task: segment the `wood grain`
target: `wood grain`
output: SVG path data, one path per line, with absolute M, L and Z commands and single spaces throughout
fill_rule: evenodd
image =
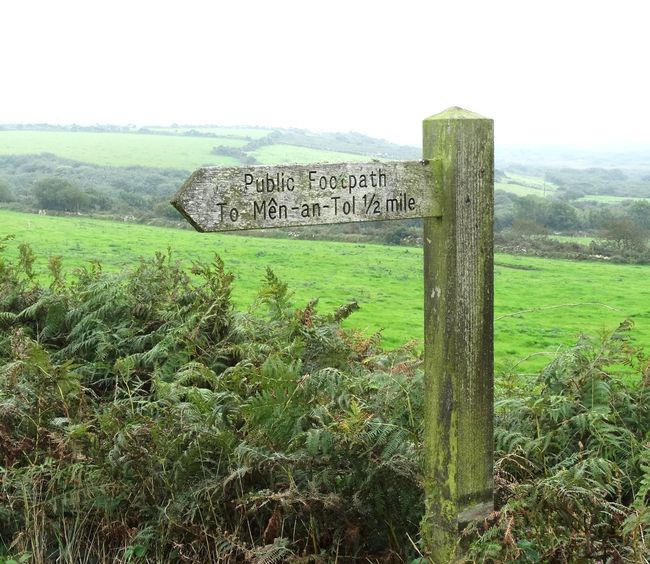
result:
M 433 562 L 453 562 L 460 558 L 458 528 L 469 520 L 486 517 L 493 507 L 493 171 L 494 164 L 493 121 L 473 113 L 454 108 L 424 120 L 423 157 L 437 163 L 434 179 L 441 204 L 442 217 L 424 220 L 425 382 L 425 477 L 426 511 L 422 532 Z

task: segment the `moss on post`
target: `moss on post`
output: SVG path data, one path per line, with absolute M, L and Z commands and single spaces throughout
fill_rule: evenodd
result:
M 425 478 L 426 512 L 422 525 L 422 531 L 429 558 L 434 562 L 452 562 L 460 558 L 458 529 L 466 522 L 485 516 L 493 507 L 493 176 L 494 163 L 493 121 L 457 107 L 423 120 L 423 156 L 434 168 L 434 188 L 441 205 L 442 216 L 424 220 L 425 322 Z

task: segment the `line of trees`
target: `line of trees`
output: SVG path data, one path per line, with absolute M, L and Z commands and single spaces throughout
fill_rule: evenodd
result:
M 534 196 L 518 196 L 498 190 L 495 196 L 495 224 L 497 231 L 511 229 L 530 234 L 556 232 L 595 231 L 602 230 L 606 225 L 624 220 L 642 231 L 650 232 L 650 202 L 646 200 L 635 200 L 618 204 L 600 204 L 586 201 L 573 204 L 565 201 Z
M 68 160 L 49 154 L 34 155 L 0 155 L 0 204 L 21 211 L 47 210 L 54 212 L 76 212 L 97 214 L 103 216 L 121 218 L 128 216 L 144 221 L 158 220 L 180 222 L 180 216 L 169 203 L 171 197 L 189 174 L 189 171 L 140 167 L 118 167 L 102 166 Z
M 589 258 L 598 257 L 617 262 L 650 263 L 650 250 L 648 244 L 650 237 L 650 200 L 637 200 L 615 204 L 602 204 L 586 201 L 573 204 L 559 200 L 530 196 L 520 197 L 497 190 L 495 201 L 495 225 L 497 249 L 503 252 L 520 253 L 559 258 Z M 561 241 L 551 235 L 577 234 L 594 238 L 589 245 L 574 241 Z

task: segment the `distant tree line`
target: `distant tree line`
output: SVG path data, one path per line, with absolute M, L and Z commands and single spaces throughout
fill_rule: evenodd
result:
M 495 230 L 497 234 L 497 245 L 504 251 L 517 252 L 525 249 L 527 254 L 577 258 L 601 257 L 622 262 L 650 263 L 648 240 L 650 236 L 650 200 L 632 200 L 614 204 L 606 204 L 589 201 L 574 203 L 535 196 L 518 196 L 498 190 L 495 195 Z M 564 244 L 552 237 L 559 234 L 576 234 L 591 236 L 594 240 L 589 247 L 576 248 L 577 243 Z
M 128 125 L 124 126 L 116 125 L 96 125 L 84 126 L 75 124 L 69 125 L 35 124 L 12 124 L 10 125 L 0 125 L 0 130 L 43 131 L 81 132 L 102 133 L 126 133 L 150 135 L 178 136 L 191 137 L 218 138 L 228 137 L 229 138 L 249 141 L 253 139 L 251 136 L 228 133 L 227 135 L 214 131 L 204 130 L 208 128 L 218 129 L 219 126 L 198 126 L 187 129 L 182 128 L 175 123 L 169 128 L 160 128 L 138 127 L 134 125 Z M 254 129 L 256 128 L 247 126 L 246 129 Z
M 55 212 L 68 212 L 91 213 L 111 218 L 133 217 L 141 221 L 161 220 L 181 222 L 180 214 L 168 203 L 171 197 L 189 175 L 190 171 L 141 167 L 117 167 L 93 165 L 60 158 L 50 154 L 34 155 L 0 155 L 0 203 L 11 208 L 24 211 L 45 210 Z
M 555 184 L 558 188 L 558 196 L 567 200 L 576 200 L 587 195 L 610 195 L 626 197 L 650 197 L 650 175 L 646 172 L 625 171 L 618 169 L 593 168 L 581 169 L 560 168 L 546 171 L 545 176 L 546 181 Z
M 600 230 L 613 221 L 626 220 L 645 232 L 650 231 L 650 200 L 630 200 L 615 204 L 606 204 L 588 201 L 570 203 L 562 200 L 531 195 L 527 196 L 519 196 L 498 190 L 495 194 L 495 227 L 497 231 L 513 229 L 523 233 L 540 234 L 555 232 L 571 233 L 578 231 L 588 231 L 592 232 Z

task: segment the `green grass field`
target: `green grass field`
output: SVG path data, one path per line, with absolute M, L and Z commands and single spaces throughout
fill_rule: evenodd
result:
M 554 184 L 547 182 L 542 178 L 518 174 L 506 171 L 507 181 L 495 182 L 495 190 L 502 190 L 520 196 L 534 195 L 541 197 L 549 196 L 553 194 L 557 188 Z
M 556 190 L 558 186 L 539 177 L 519 174 L 508 171 L 507 173 L 507 177 L 524 186 L 529 186 L 542 191 L 546 190 L 547 192 Z
M 130 133 L 112 133 L 37 131 L 0 131 L 0 154 L 28 154 L 51 153 L 61 157 L 100 165 L 123 166 L 142 166 L 191 170 L 207 165 L 239 166 L 240 162 L 234 157 L 211 154 L 212 147 L 219 145 L 241 147 L 248 142 L 244 139 L 227 136 L 232 135 L 262 136 L 259 130 L 223 128 L 224 137 L 208 138 L 172 135 L 153 135 Z M 347 161 L 351 162 L 368 161 L 370 157 L 354 154 L 321 150 L 282 144 L 262 146 L 251 153 L 261 164 Z M 211 131 L 219 132 L 222 128 L 212 128 Z
M 502 190 L 514 194 L 518 196 L 525 196 L 532 195 L 536 196 L 543 197 L 543 192 L 539 189 L 534 188 L 514 183 L 499 182 L 495 182 L 495 190 Z
M 246 140 L 227 138 L 208 138 L 119 133 L 62 132 L 50 131 L 0 131 L 0 154 L 35 154 L 46 152 L 65 158 L 102 165 L 129 166 L 133 165 L 192 170 L 203 165 L 238 165 L 239 161 L 235 158 L 210 154 L 211 149 L 217 145 L 237 147 L 244 145 Z
M 107 269 L 125 268 L 134 264 L 140 256 L 152 256 L 155 251 L 171 248 L 175 257 L 189 264 L 194 260 L 207 260 L 215 253 L 219 253 L 236 276 L 234 298 L 241 307 L 250 304 L 263 279 L 265 267 L 270 266 L 294 291 L 296 305 L 302 305 L 312 298 L 320 297 L 320 312 L 327 312 L 351 300 L 357 300 L 362 308 L 347 321 L 348 326 L 370 333 L 381 330 L 385 346 L 395 347 L 411 339 L 422 340 L 423 322 L 422 250 L 417 248 L 327 242 L 271 239 L 218 234 L 199 234 L 192 231 L 170 229 L 73 217 L 63 218 L 0 211 L 0 235 L 16 234 L 8 252 L 15 255 L 18 240 L 30 243 L 39 257 L 37 267 L 45 273 L 47 255 L 62 255 L 68 272 L 92 259 L 100 260 Z M 556 260 L 497 255 L 495 259 L 495 360 L 501 368 L 519 363 L 518 370 L 533 371 L 544 365 L 548 355 L 575 341 L 581 332 L 594 334 L 615 329 L 624 318 L 632 318 L 636 324 L 635 338 L 638 343 L 650 343 L 650 267 Z

